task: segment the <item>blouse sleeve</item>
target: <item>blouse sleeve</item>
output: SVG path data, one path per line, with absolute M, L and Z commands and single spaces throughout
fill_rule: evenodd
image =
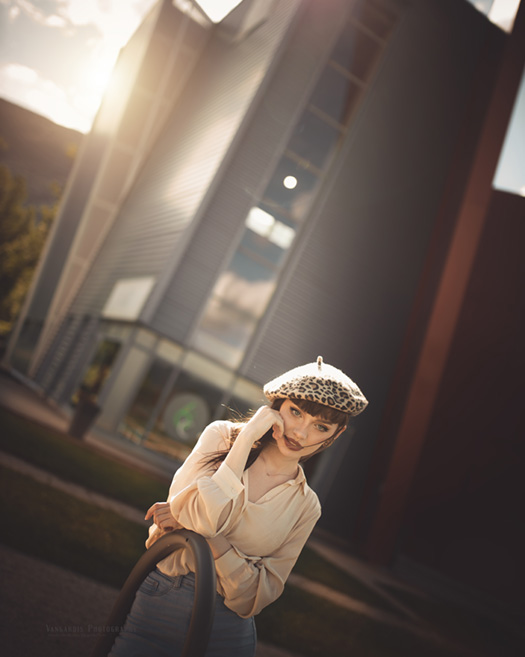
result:
M 299 555 L 321 514 L 321 510 L 317 498 L 314 494 L 309 509 L 305 511 L 281 546 L 273 554 L 262 557 L 250 557 L 244 554 L 234 546 L 214 562 L 223 588 L 226 605 L 240 616 L 246 618 L 257 614 L 265 607 L 277 599 L 282 593 L 287 579 Z
M 205 429 L 193 451 L 176 473 L 171 484 L 168 499 L 172 514 L 181 527 L 192 530 L 207 538 L 212 538 L 219 534 L 228 535 L 228 530 L 233 527 L 242 511 L 244 485 L 223 461 L 216 471 L 205 464 L 206 457 L 219 450 L 226 449 L 229 428 L 226 422 L 214 422 Z M 286 581 L 304 545 L 320 516 L 320 504 L 314 492 L 309 488 L 302 508 L 280 546 L 271 554 L 263 556 L 247 556 L 235 544 L 215 561 L 220 588 L 226 605 L 241 617 L 249 617 L 255 615 L 281 595 Z
M 235 501 L 239 499 L 244 489 L 244 485 L 224 462 L 214 473 L 212 468 L 207 468 L 205 464 L 206 457 L 219 450 L 226 448 L 226 435 L 227 429 L 222 422 L 214 422 L 205 429 L 193 451 L 175 475 L 170 488 L 168 499 L 172 514 L 183 528 L 193 530 L 208 539 L 226 531 L 231 522 L 235 508 Z

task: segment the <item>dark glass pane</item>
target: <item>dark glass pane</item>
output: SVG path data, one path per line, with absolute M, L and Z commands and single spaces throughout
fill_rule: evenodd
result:
M 187 457 L 203 430 L 215 415 L 215 410 L 221 401 L 223 394 L 222 390 L 213 386 L 188 372 L 182 371 L 178 377 L 157 418 L 155 425 L 146 438 L 143 444 L 149 448 L 176 458 L 182 461 Z
M 310 112 L 307 111 L 300 120 L 293 134 L 289 145 L 289 149 L 299 156 L 308 160 L 320 169 L 324 169 L 341 136 L 341 132 L 328 124 Z
M 356 15 L 357 20 L 367 27 L 375 34 L 384 40 L 387 38 L 391 31 L 395 22 L 395 16 L 388 13 L 382 8 L 373 6 L 373 3 L 368 2 L 362 3 L 355 15 Z
M 354 25 L 348 24 L 338 42 L 337 42 L 331 59 L 360 79 L 366 81 L 382 49 L 380 44 L 372 37 L 358 29 Z
M 173 365 L 161 360 L 154 360 L 139 389 L 136 396 L 119 428 L 119 432 L 134 442 L 140 442 L 149 419 L 159 399 L 163 389 L 173 369 Z
M 71 400 L 71 404 L 76 404 L 80 398 L 88 398 L 93 401 L 96 401 L 104 385 L 110 374 L 115 360 L 121 346 L 119 342 L 107 339 L 104 339 L 99 343 L 94 356 L 84 375 L 82 382 L 78 390 L 74 394 Z
M 361 89 L 357 84 L 341 73 L 329 65 L 326 68 L 321 78 L 318 83 L 311 100 L 312 105 L 324 112 L 340 124 L 345 125 L 352 111 L 355 107 L 359 99 L 361 93 Z

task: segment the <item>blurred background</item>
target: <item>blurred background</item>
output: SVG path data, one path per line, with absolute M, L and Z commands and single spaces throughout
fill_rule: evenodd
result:
M 371 403 L 333 448 L 307 464 L 307 475 L 325 510 L 316 533 L 345 551 L 405 577 L 451 582 L 514 613 L 524 613 L 524 391 L 525 102 L 524 97 L 525 11 L 518 1 L 409 0 L 246 0 L 228 5 L 182 0 L 111 2 L 0 1 L 1 31 L 0 60 L 3 264 L 1 268 L 3 368 L 55 405 L 68 420 L 74 436 L 95 430 L 100 441 L 165 473 L 179 466 L 208 422 L 263 404 L 262 384 L 287 369 L 321 356 L 354 377 Z

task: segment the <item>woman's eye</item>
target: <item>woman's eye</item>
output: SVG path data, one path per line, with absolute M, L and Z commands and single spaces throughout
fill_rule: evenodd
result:
M 291 410 L 292 414 L 297 415 L 295 416 L 300 416 L 300 411 L 298 409 L 291 407 Z
M 317 429 L 322 432 L 327 432 L 329 428 L 324 425 L 317 425 Z

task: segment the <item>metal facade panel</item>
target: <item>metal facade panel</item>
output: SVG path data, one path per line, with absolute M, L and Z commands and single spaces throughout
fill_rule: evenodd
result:
M 118 279 L 140 276 L 155 276 L 160 283 L 182 255 L 184 244 L 183 236 L 191 224 L 231 145 L 279 45 L 284 30 L 293 14 L 291 10 L 297 3 L 282 3 L 268 23 L 243 42 L 233 45 L 219 39 L 211 40 L 198 63 L 179 103 L 140 172 L 73 306 L 73 312 L 96 314 L 100 312 Z M 152 326 L 169 336 L 178 338 L 176 319 L 168 311 L 168 317 L 162 321 L 155 320 Z M 187 311 L 195 313 L 191 306 Z
M 424 1 L 407 7 L 374 82 L 349 131 L 339 157 L 327 177 L 317 205 L 309 219 L 308 234 L 303 235 L 292 256 L 279 289 L 242 368 L 243 375 L 261 383 L 302 362 L 313 361 L 319 354 L 354 377 L 371 402 L 366 412 L 355 420 L 356 431 L 345 455 L 341 476 L 335 479 L 323 503 L 323 515 L 320 526 L 336 534 L 350 536 L 359 506 L 361 493 L 421 275 L 449 167 L 454 157 L 458 136 L 470 101 L 471 85 L 487 33 L 485 20 L 472 20 L 472 8 Z M 345 499 L 345 527 L 341 525 L 340 499 Z M 447 42 L 446 57 L 441 47 Z
M 332 42 L 338 31 L 341 17 L 348 9 L 338 0 L 332 0 L 321 7 L 316 2 L 303 7 L 281 48 L 278 62 L 262 92 L 256 108 L 240 137 L 214 196 L 210 198 L 209 204 L 173 278 L 155 318 L 155 328 L 182 342 L 187 340 L 217 278 L 238 242 L 248 212 L 260 199 L 286 144 L 287 138 L 294 125 L 312 86 L 325 61 Z M 247 52 L 244 64 L 254 66 L 259 55 L 254 49 L 249 55 L 256 60 L 250 64 Z M 231 77 L 238 75 L 236 64 L 232 62 L 228 72 Z M 270 38 L 261 32 L 261 38 Z M 271 38 L 278 38 L 272 31 Z

